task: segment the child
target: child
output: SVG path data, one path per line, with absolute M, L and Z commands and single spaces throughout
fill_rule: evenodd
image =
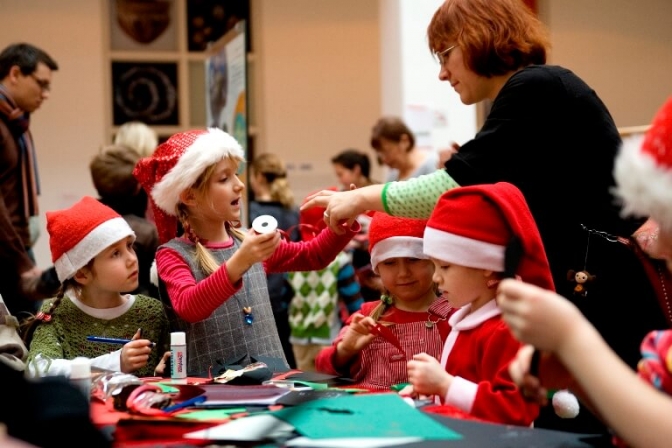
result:
M 232 136 L 217 128 L 177 133 L 158 147 L 152 156 L 139 162 L 134 173 L 151 197 L 161 245 L 157 251 L 156 259 L 159 276 L 167 294 L 161 297 L 175 319 L 173 323 L 187 332 L 188 373 L 200 374 L 207 373 L 216 362 L 227 364 L 233 361 L 244 365 L 250 362 L 250 357 L 276 358 L 286 369 L 286 363 L 274 319 L 268 293 L 266 273 L 320 269 L 329 264 L 350 240 L 360 227 L 347 228 L 342 236 L 325 230 L 312 242 L 282 242 L 280 232 L 258 233 L 251 229 L 245 233 L 236 228 L 241 218 L 242 200 L 245 186 L 237 176 L 244 154 L 240 145 Z M 178 222 L 184 231 L 178 237 Z
M 91 160 L 89 167 L 93 183 L 99 195 L 99 201 L 121 214 L 135 233 L 134 250 L 138 259 L 139 271 L 139 281 L 138 288 L 133 293 L 158 297 L 158 290 L 150 281 L 150 270 L 158 244 L 158 234 L 154 223 L 144 217 L 148 206 L 148 199 L 147 195 L 133 175 L 134 168 L 140 158 L 136 151 L 128 147 L 120 145 L 110 145 L 102 148 L 100 152 Z
M 357 220 L 362 227 L 362 231 L 352 241 L 349 248 L 352 252 L 353 264 L 356 270 L 358 282 L 361 286 L 361 291 L 364 301 L 378 301 L 381 295 L 382 287 L 379 276 L 375 275 L 371 269 L 370 256 L 368 248 L 368 230 L 373 212 L 359 214 Z M 357 189 L 378 183 L 370 178 L 370 161 L 368 155 L 355 149 L 347 149 L 330 158 L 332 165 L 343 190 L 350 190 L 354 184 Z
M 168 322 L 161 303 L 156 299 L 141 295 L 122 294 L 138 287 L 138 261 L 133 249 L 134 233 L 126 221 L 118 214 L 92 197 L 85 196 L 70 208 L 46 213 L 52 258 L 62 288 L 56 298 L 45 301 L 39 313 L 27 322 L 29 334 L 34 330 L 30 344 L 28 364 L 30 374 L 35 376 L 50 375 L 70 375 L 70 360 L 81 356 L 92 358 L 92 366 L 141 376 L 152 376 L 156 365 L 169 347 Z M 134 339 L 121 347 L 104 343 L 87 341 L 87 336 Z
M 555 356 L 542 356 L 537 379 L 529 373 L 533 350 L 531 346 L 522 347 L 510 368 L 512 375 L 527 392 L 527 396 L 539 399 L 545 391 L 538 386 L 553 388 L 566 386 L 568 379 L 557 372 L 566 368 L 597 412 L 621 438 L 632 446 L 652 448 L 669 446 L 672 438 L 672 428 L 669 417 L 672 413 L 672 371 L 669 328 L 664 331 L 655 331 L 647 335 L 642 344 L 642 358 L 638 366 L 639 376 L 619 358 L 591 324 L 572 303 L 559 295 L 522 282 L 506 281 L 499 286 L 498 300 L 507 324 L 520 340 Z M 666 261 L 668 270 L 672 271 L 672 128 L 672 96 L 658 112 L 643 141 L 631 140 L 625 142 L 616 160 L 615 173 L 618 194 L 623 201 L 625 213 L 651 217 L 659 226 L 659 236 L 654 240 L 651 252 L 657 257 Z M 631 297 L 632 306 L 638 306 L 637 297 Z M 546 365 L 556 361 L 552 369 Z
M 365 302 L 360 311 L 351 316 L 330 348 L 321 351 L 316 360 L 317 371 L 351 377 L 357 385 L 374 390 L 389 390 L 392 385 L 408 382 L 406 367 L 407 357 L 424 351 L 438 358 L 449 330 L 447 320 L 451 307 L 446 300 L 437 298 L 435 285 L 432 279 L 434 271 L 432 264 L 422 252 L 422 235 L 427 221 L 393 217 L 383 213 L 376 213 L 372 220 L 369 233 L 372 267 L 380 276 L 386 292 L 378 302 Z M 403 353 L 388 340 L 376 334 L 374 329 L 377 323 L 384 325 L 395 335 L 403 349 Z
M 289 324 L 291 331 L 290 341 L 298 369 L 302 371 L 315 371 L 315 359 L 320 350 L 330 345 L 340 331 L 342 324 L 341 315 L 348 316 L 359 309 L 363 301 L 360 287 L 356 277 L 351 254 L 345 250 L 340 252 L 326 268 L 315 271 L 293 272 L 289 274 L 289 282 L 295 293 L 289 305 Z M 300 212 L 300 228 L 302 241 L 313 240 L 326 226 L 323 216 L 324 209 L 317 207 Z
M 294 202 L 294 195 L 288 183 L 286 170 L 284 162 L 276 154 L 266 153 L 255 157 L 250 164 L 250 186 L 255 197 L 249 204 L 249 216 L 250 222 L 262 215 L 271 215 L 278 221 L 278 228 L 288 232 L 291 241 L 300 241 L 299 226 L 299 212 Z M 290 331 L 288 313 L 289 303 L 295 293 L 287 281 L 287 273 L 268 273 L 267 277 L 269 294 L 277 327 L 284 353 L 290 367 L 295 368 L 296 363 L 290 342 Z
M 517 239 L 522 247 L 515 274 L 542 287 L 553 289 L 553 282 L 540 236 L 522 193 L 513 185 L 505 183 L 456 188 L 442 195 L 428 222 L 424 235 L 424 253 L 433 261 L 435 268 L 434 278 L 445 299 L 456 309 L 448 320 L 451 328 L 440 358 L 440 363 L 430 354 L 417 354 L 408 364 L 408 375 L 415 394 L 435 395 L 438 402 L 456 407 L 480 419 L 507 424 L 530 425 L 539 413 L 538 405 L 526 402 L 507 372 L 508 365 L 520 346 L 502 320 L 495 299 L 496 287 L 505 270 L 505 252 L 512 239 Z

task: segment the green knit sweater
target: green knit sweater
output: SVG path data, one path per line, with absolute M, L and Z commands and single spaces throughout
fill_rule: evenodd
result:
M 37 326 L 30 344 L 28 363 L 30 364 L 38 355 L 49 360 L 69 360 L 82 356 L 93 359 L 120 350 L 122 345 L 86 341 L 89 335 L 114 338 L 131 339 L 140 327 L 142 331 L 142 338 L 156 343 L 156 347 L 152 350 L 147 365 L 132 374 L 139 377 L 153 376 L 154 369 L 165 351 L 169 350 L 169 330 L 168 321 L 162 303 L 158 300 L 147 296 L 137 295 L 134 302 L 125 313 L 111 320 L 106 320 L 91 316 L 80 309 L 66 296 L 56 308 L 49 322 L 42 322 Z M 41 311 L 46 312 L 54 299 L 44 301 Z M 93 365 L 97 365 L 94 359 Z

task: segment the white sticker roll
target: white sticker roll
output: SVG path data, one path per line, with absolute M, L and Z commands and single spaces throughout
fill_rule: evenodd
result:
M 254 219 L 252 223 L 252 228 L 256 233 L 261 234 L 273 233 L 277 230 L 278 224 L 277 220 L 273 216 L 267 215 L 261 215 Z

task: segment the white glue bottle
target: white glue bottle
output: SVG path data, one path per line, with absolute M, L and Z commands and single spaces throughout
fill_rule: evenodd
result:
M 171 332 L 171 379 L 185 379 L 187 376 L 187 364 L 186 341 L 186 336 L 185 332 Z
M 92 382 L 91 373 L 91 360 L 85 357 L 76 357 L 71 362 L 70 383 L 83 393 L 86 399 L 90 400 Z

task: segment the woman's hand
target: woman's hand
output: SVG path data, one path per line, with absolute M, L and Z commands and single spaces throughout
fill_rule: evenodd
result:
M 321 207 L 325 208 L 324 217 L 326 224 L 337 234 L 343 234 L 346 230 L 351 227 L 357 216 L 367 210 L 363 196 L 368 193 L 373 194 L 369 187 L 346 191 L 336 192 L 332 190 L 322 190 L 307 197 L 306 201 L 301 205 L 301 210 L 313 207 Z

